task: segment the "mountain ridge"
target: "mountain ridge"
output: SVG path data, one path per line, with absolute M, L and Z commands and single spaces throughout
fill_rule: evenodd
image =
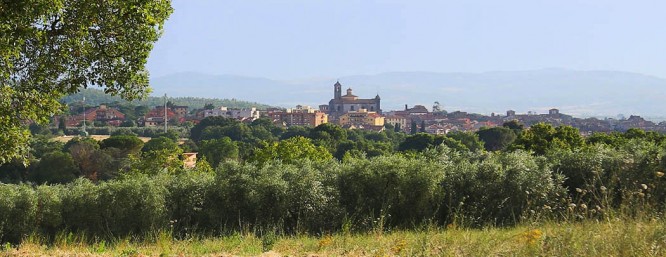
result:
M 315 107 L 328 102 L 332 96 L 332 85 L 339 79 L 345 89 L 351 87 L 360 98 L 372 98 L 377 94 L 381 95 L 383 110 L 400 109 L 407 105 L 422 104 L 429 108 L 435 100 L 441 103 L 448 112 L 457 110 L 487 114 L 504 112 L 511 109 L 523 114 L 529 111 L 542 113 L 551 108 L 559 108 L 562 112 L 580 116 L 614 116 L 621 113 L 627 115 L 634 114 L 646 116 L 665 116 L 660 110 L 666 109 L 666 79 L 633 72 L 601 70 L 584 71 L 556 68 L 520 71 L 494 71 L 475 73 L 453 72 L 394 71 L 375 74 L 343 76 L 338 79 L 328 79 L 275 80 L 261 77 L 230 75 L 214 75 L 192 72 L 177 73 L 152 79 L 151 83 L 155 93 L 159 94 L 199 96 L 235 99 L 241 99 L 273 105 L 287 107 L 303 104 Z

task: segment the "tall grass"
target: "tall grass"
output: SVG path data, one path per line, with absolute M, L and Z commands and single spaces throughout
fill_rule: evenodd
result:
M 139 241 L 129 237 L 120 238 L 110 241 L 89 242 L 81 237 L 70 235 L 59 236 L 55 244 L 48 246 L 38 237 L 29 237 L 18 246 L 5 246 L 0 251 L 0 255 L 31 255 L 70 256 L 75 255 L 98 256 L 208 256 L 230 255 L 251 256 L 281 256 L 285 255 L 298 256 L 308 255 L 331 256 L 347 255 L 352 256 L 663 256 L 666 252 L 666 222 L 662 220 L 629 220 L 616 219 L 609 221 L 597 221 L 546 223 L 529 225 L 525 224 L 506 228 L 488 227 L 481 229 L 472 229 L 456 227 L 422 226 L 416 229 L 376 233 L 372 231 L 351 234 L 337 233 L 317 236 L 307 235 L 278 236 L 272 235 L 259 236 L 254 233 L 237 233 L 221 237 L 194 237 L 182 239 L 174 239 L 169 233 L 158 233 Z

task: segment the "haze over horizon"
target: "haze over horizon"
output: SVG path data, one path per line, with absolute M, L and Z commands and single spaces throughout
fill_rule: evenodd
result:
M 666 78 L 666 33 L 658 33 L 666 22 L 666 2 L 653 0 L 624 1 L 614 0 L 578 0 L 544 1 L 512 0 L 492 2 L 478 0 L 464 1 L 414 1 L 380 0 L 365 1 L 345 0 L 330 2 L 302 0 L 281 1 L 275 0 L 240 1 L 192 0 L 173 0 L 174 13 L 166 23 L 164 35 L 155 46 L 148 63 L 149 70 L 154 77 L 189 71 L 215 75 L 225 74 L 268 78 L 278 80 L 297 80 L 313 78 L 332 78 L 354 75 L 409 71 L 442 72 L 474 72 L 535 70 L 554 67 L 577 70 L 610 70 L 632 72 Z

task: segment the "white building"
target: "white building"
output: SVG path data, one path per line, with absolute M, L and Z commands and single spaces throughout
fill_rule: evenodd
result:
M 225 107 L 221 107 L 213 109 L 204 111 L 204 117 L 214 117 L 219 116 L 228 118 L 241 119 L 258 119 L 260 116 L 260 112 L 255 108 L 250 108 L 232 109 Z

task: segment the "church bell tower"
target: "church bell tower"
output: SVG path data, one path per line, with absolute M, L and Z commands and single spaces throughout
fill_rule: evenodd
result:
M 340 81 L 337 81 L 334 86 L 334 99 L 339 99 L 341 98 L 342 86 L 339 82 Z

